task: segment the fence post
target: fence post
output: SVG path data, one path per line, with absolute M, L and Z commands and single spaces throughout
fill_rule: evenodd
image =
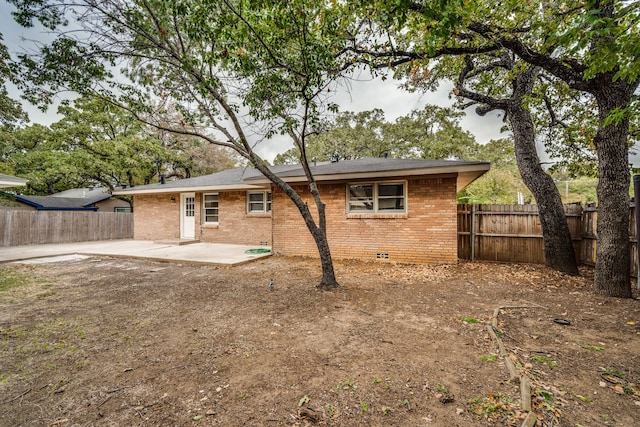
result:
M 476 205 L 472 203 L 471 208 L 471 220 L 470 241 L 470 258 L 472 262 L 475 261 L 475 217 Z
M 636 227 L 636 240 L 637 267 L 637 272 L 636 276 L 637 280 L 637 288 L 640 289 L 640 211 L 639 207 L 640 195 L 640 175 L 637 174 L 633 176 L 634 198 L 635 223 Z

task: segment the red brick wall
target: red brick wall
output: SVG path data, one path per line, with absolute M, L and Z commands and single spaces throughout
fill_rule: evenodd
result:
M 195 193 L 195 219 L 196 225 L 195 234 L 196 238 L 204 242 L 255 245 L 266 244 L 270 246 L 272 242 L 271 229 L 271 214 L 246 214 L 246 191 L 240 191 L 219 193 L 219 222 L 217 226 L 201 224 L 202 214 L 202 193 Z M 134 195 L 134 239 L 149 240 L 176 239 L 180 237 L 180 193 L 156 195 Z M 176 202 L 171 201 L 172 196 Z
M 346 214 L 346 183 L 320 184 L 319 189 L 326 206 L 329 244 L 334 258 L 353 258 L 367 260 L 375 260 L 378 253 L 389 255 L 389 261 L 408 263 L 457 263 L 456 177 L 448 175 L 423 179 L 407 178 L 407 213 L 382 215 Z M 315 244 L 295 206 L 282 191 L 276 190 L 273 195 L 273 248 L 275 253 L 290 255 L 318 256 Z M 295 187 L 312 209 L 316 206 L 304 185 Z
M 247 195 L 246 191 L 237 191 L 233 192 L 219 192 L 219 222 L 218 226 L 201 225 L 200 217 L 202 198 L 202 194 L 196 194 L 196 236 L 200 236 L 200 240 L 206 242 L 254 245 L 260 245 L 264 244 L 271 245 L 272 241 L 271 224 L 271 214 L 248 214 L 246 205 Z
M 156 240 L 180 238 L 180 196 L 177 192 L 172 194 L 146 195 L 135 195 L 133 203 L 134 227 L 134 239 L 143 240 Z M 172 196 L 175 201 L 171 202 Z

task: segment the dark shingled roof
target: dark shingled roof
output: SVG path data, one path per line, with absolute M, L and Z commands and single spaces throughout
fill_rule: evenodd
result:
M 94 206 L 97 203 L 113 197 L 105 188 L 89 188 L 73 189 L 47 196 L 38 196 L 16 195 L 15 200 L 37 208 L 39 210 L 97 210 L 98 208 Z
M 208 175 L 171 181 L 171 180 L 166 181 L 165 184 L 157 183 L 120 189 L 113 193 L 122 195 L 144 191 L 152 192 L 157 191 L 169 192 L 166 190 L 178 190 L 185 189 L 214 187 L 251 186 L 246 181 L 254 177 L 265 178 L 257 169 L 250 167 L 241 167 L 227 170 Z M 299 165 L 282 165 L 278 166 L 270 166 L 276 173 L 294 168 L 299 168 Z
M 453 173 L 461 171 L 477 171 L 471 181 L 489 169 L 489 162 L 438 160 L 404 159 L 372 158 L 353 160 L 345 160 L 333 163 L 329 162 L 320 162 L 310 165 L 311 170 L 317 180 L 338 179 L 343 175 L 347 179 L 351 179 L 360 175 L 374 176 L 378 173 L 382 176 L 392 176 L 415 175 L 435 173 Z M 155 193 L 163 193 L 185 191 L 197 191 L 233 189 L 248 189 L 266 185 L 270 182 L 257 169 L 250 167 L 244 167 L 224 171 L 204 176 L 147 185 L 133 187 L 114 191 L 117 195 Z M 298 181 L 306 177 L 301 165 L 296 165 L 286 165 L 268 166 L 274 173 L 286 181 Z

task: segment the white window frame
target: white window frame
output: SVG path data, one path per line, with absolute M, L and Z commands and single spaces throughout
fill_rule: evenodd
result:
M 207 225 L 217 225 L 219 222 L 219 193 L 202 193 L 202 224 Z M 207 210 L 213 210 L 215 209 L 218 220 L 216 221 L 207 221 Z M 216 200 L 217 206 L 215 207 L 207 207 L 207 203 L 206 198 L 208 196 L 216 196 Z
M 246 204 L 246 210 L 247 214 L 271 214 L 272 205 L 271 190 L 263 190 L 261 191 L 247 191 Z M 262 201 L 251 202 L 251 195 L 256 195 L 258 194 L 262 195 Z M 263 208 L 259 210 L 257 209 L 252 209 L 252 204 L 257 204 L 259 203 L 263 204 Z
M 132 209 L 131 207 L 127 207 L 117 206 L 118 207 L 114 207 L 114 212 L 119 213 L 132 213 Z
M 376 181 L 374 182 L 348 183 L 346 187 L 346 205 L 347 213 L 352 214 L 390 214 L 407 213 L 407 181 Z M 403 209 L 380 209 L 380 200 L 389 199 L 395 199 L 399 197 L 395 196 L 380 196 L 379 191 L 379 187 L 382 185 L 402 185 L 403 192 L 402 196 L 403 202 Z M 351 186 L 372 186 L 372 197 L 373 209 L 351 209 Z

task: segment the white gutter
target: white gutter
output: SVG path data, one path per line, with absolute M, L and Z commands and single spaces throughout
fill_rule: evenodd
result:
M 27 184 L 27 180 L 24 180 L 20 179 L 20 181 L 6 180 L 0 180 L 0 188 L 7 188 L 20 186 L 24 186 Z

